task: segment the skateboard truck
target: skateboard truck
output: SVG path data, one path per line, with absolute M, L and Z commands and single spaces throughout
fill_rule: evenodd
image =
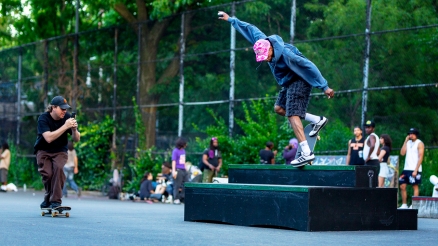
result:
M 369 187 L 372 188 L 373 188 L 373 186 L 372 183 L 373 185 L 372 179 L 374 175 L 374 171 L 373 170 L 369 170 L 368 172 L 369 182 Z

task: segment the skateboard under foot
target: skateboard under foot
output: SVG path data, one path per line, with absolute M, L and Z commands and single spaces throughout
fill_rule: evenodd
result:
M 41 211 L 41 216 L 45 216 L 47 214 L 51 214 L 52 217 L 61 216 L 69 217 L 70 216 L 69 212 L 63 213 L 65 211 L 70 211 L 71 209 L 71 207 L 65 206 L 58 206 L 60 207 L 52 208 L 41 208 L 42 212 Z

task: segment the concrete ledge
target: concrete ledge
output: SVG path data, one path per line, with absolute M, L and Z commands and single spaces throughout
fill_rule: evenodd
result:
M 412 199 L 412 208 L 417 209 L 418 209 L 418 217 L 421 218 L 433 218 L 437 219 L 438 217 L 438 197 L 430 197 L 418 196 L 414 196 Z
M 412 209 L 404 213 L 397 212 L 397 190 L 393 188 L 384 189 L 308 186 L 272 185 L 250 184 L 219 184 L 185 183 L 185 193 L 184 220 L 222 223 L 245 226 L 258 226 L 263 227 L 286 228 L 303 231 L 347 231 L 370 230 L 416 230 L 417 224 L 417 218 Z M 399 227 L 399 223 L 403 226 L 407 223 L 408 227 Z
M 229 183 L 254 184 L 293 185 L 322 186 L 355 187 L 364 187 L 362 188 L 376 187 L 378 178 L 377 167 L 371 166 L 355 166 L 337 165 L 311 166 L 307 165 L 301 168 L 297 168 L 289 165 L 273 165 L 251 164 L 242 164 L 236 165 L 230 164 L 228 172 L 229 179 Z M 370 171 L 373 174 L 371 179 L 369 176 Z

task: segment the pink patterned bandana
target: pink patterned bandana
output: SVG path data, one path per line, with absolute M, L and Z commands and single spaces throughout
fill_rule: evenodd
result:
M 270 46 L 271 46 L 269 41 L 264 39 L 260 39 L 254 44 L 253 49 L 256 55 L 256 61 L 259 62 L 265 61 L 268 57 Z

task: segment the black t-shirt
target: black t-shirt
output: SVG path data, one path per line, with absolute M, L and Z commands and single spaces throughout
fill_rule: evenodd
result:
M 260 163 L 263 164 L 272 164 L 271 162 L 273 158 L 274 160 L 274 153 L 272 151 L 264 149 L 262 149 L 259 154 L 260 156 Z
M 383 150 L 385 150 L 385 154 L 382 159 L 382 162 L 388 162 L 388 159 L 390 155 L 390 150 L 389 146 L 384 146 L 380 149 Z
M 34 154 L 39 150 L 43 150 L 50 153 L 67 152 L 68 148 L 67 149 L 68 139 L 68 134 L 72 134 L 71 128 L 66 131 L 59 137 L 52 142 L 48 144 L 42 135 L 43 133 L 48 131 L 52 132 L 57 130 L 65 124 L 66 120 L 70 118 L 71 116 L 67 111 L 63 119 L 55 120 L 51 117 L 50 112 L 46 112 L 39 116 L 38 120 L 37 133 L 37 138 L 34 147 Z
M 357 140 L 354 138 L 351 139 L 350 148 L 350 165 L 364 165 L 364 159 L 360 157 L 359 156 L 359 151 L 363 151 L 365 139 L 363 136 L 359 141 L 355 141 Z
M 203 155 L 207 155 L 207 159 L 208 163 L 212 164 L 215 168 L 216 167 L 219 165 L 219 159 L 222 159 L 221 154 L 219 150 L 212 150 L 213 152 L 213 158 L 210 158 L 210 151 L 211 150 L 207 149 L 203 152 Z M 203 167 L 209 169 L 211 169 L 207 166 Z

